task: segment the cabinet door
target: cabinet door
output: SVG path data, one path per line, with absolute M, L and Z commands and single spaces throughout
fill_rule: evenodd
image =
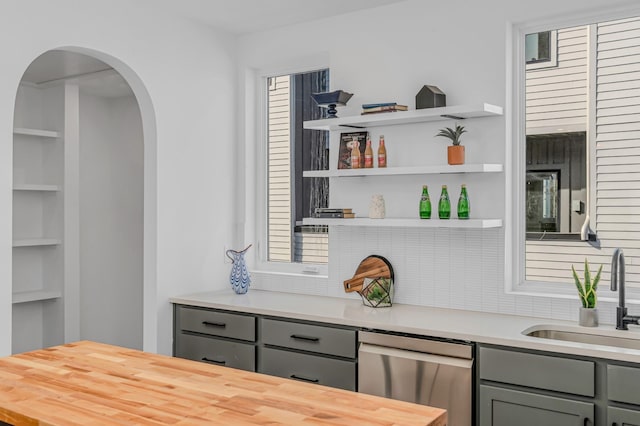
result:
M 327 327 L 329 326 L 297 323 L 285 321 L 268 319 L 262 319 L 262 340 L 265 345 L 276 346 L 332 355 L 349 358 L 355 358 L 357 338 L 355 330 Z
M 640 411 L 631 410 L 614 407 L 608 407 L 607 412 L 607 425 L 612 426 L 640 426 Z
M 207 363 L 250 371 L 256 371 L 256 348 L 254 345 L 231 341 L 227 341 L 214 338 L 184 334 L 178 334 L 176 344 L 175 356 Z
M 319 356 L 263 347 L 260 351 L 260 359 L 258 372 L 281 377 L 339 388 L 354 391 L 356 390 L 356 362 L 329 358 Z
M 594 404 L 555 397 L 545 396 L 532 393 L 481 385 L 480 390 L 480 426 L 563 426 L 582 426 L 594 424 Z

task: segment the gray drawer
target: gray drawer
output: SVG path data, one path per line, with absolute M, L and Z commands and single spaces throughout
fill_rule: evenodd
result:
M 178 331 L 182 330 L 249 341 L 256 341 L 256 318 L 252 316 L 242 315 L 210 310 L 178 306 Z
M 260 351 L 260 367 L 259 372 L 271 375 L 324 385 L 354 391 L 356 390 L 356 362 L 334 359 L 270 348 L 262 347 Z
M 206 362 L 216 365 L 220 365 L 250 371 L 255 371 L 256 357 L 256 348 L 254 345 L 211 338 L 207 337 L 184 334 L 177 335 L 176 355 L 177 357 Z
M 262 340 L 264 344 L 277 346 L 333 355 L 350 358 L 356 358 L 356 330 L 342 329 L 316 325 L 304 324 L 268 319 L 262 321 Z
M 593 397 L 595 393 L 595 362 L 562 358 L 550 356 L 509 351 L 491 348 L 481 347 L 479 354 L 479 374 L 481 379 L 530 387 Z
M 637 391 L 640 389 L 640 368 L 635 368 L 616 365 L 607 365 L 607 372 L 608 400 L 610 400 L 633 404 L 640 405 L 640 392 Z

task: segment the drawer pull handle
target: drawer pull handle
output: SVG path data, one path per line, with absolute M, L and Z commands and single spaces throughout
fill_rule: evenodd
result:
M 294 335 L 296 334 L 289 336 L 293 339 L 302 340 L 312 342 L 319 342 L 320 339 L 317 337 L 313 337 L 301 335 Z
M 226 361 L 222 360 L 223 361 L 219 361 L 212 359 L 210 359 L 206 357 L 204 357 L 203 356 L 202 361 L 204 361 L 220 365 L 225 365 L 226 363 Z
M 202 324 L 206 326 L 222 328 L 224 328 L 226 327 L 226 323 L 219 323 L 215 322 L 203 321 Z
M 315 379 L 307 378 L 301 376 L 295 375 L 297 374 L 292 374 L 290 377 L 297 380 L 313 383 L 319 383 L 319 379 Z

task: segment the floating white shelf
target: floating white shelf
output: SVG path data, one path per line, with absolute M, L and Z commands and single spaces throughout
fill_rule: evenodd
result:
M 15 134 L 33 136 L 49 138 L 57 138 L 61 136 L 61 132 L 46 130 L 37 129 L 23 128 L 14 128 L 13 133 Z
M 46 246 L 57 245 L 61 244 L 61 240 L 57 239 L 45 238 L 31 238 L 27 239 L 19 239 L 13 240 L 13 247 L 23 247 L 42 246 Z
M 303 225 L 351 226 L 374 227 L 401 227 L 448 228 L 473 228 L 477 229 L 494 228 L 502 227 L 502 219 L 470 219 L 466 220 L 452 219 L 448 220 L 430 219 L 408 218 L 390 218 L 380 219 L 360 218 L 338 219 L 312 218 L 303 218 Z
M 15 292 L 12 296 L 12 303 L 16 304 L 42 301 L 54 299 L 63 297 L 61 291 L 56 291 L 36 290 L 38 291 Z
M 441 174 L 468 173 L 502 172 L 503 168 L 502 164 L 463 164 L 465 165 L 453 166 L 448 165 L 426 166 L 394 167 L 384 168 L 372 168 L 327 170 L 313 171 L 303 171 L 303 177 L 352 177 L 375 176 L 404 175 Z
M 61 187 L 57 185 L 35 184 L 15 184 L 13 188 L 14 191 L 59 191 Z
M 503 114 L 503 108 L 498 106 L 483 103 L 481 104 L 444 107 L 405 111 L 390 112 L 326 119 L 305 121 L 303 125 L 305 129 L 320 130 L 328 131 L 331 130 L 339 130 L 347 128 L 365 128 L 383 126 L 418 123 L 433 121 L 439 121 L 451 119 L 462 119 L 491 116 L 499 116 Z

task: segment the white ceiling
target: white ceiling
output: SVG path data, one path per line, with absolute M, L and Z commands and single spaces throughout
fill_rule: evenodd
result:
M 310 21 L 400 2 L 405 0 L 320 0 L 316 1 L 304 0 L 136 0 L 136 3 L 155 11 L 159 11 L 192 19 L 234 34 L 243 34 L 265 30 L 298 23 Z
M 322 0 L 312 2 L 308 0 L 137 0 L 132 5 L 146 9 L 150 16 L 161 13 L 185 17 L 237 35 L 260 31 L 283 26 L 335 16 L 359 10 L 369 9 L 406 0 Z M 115 97 L 131 95 L 132 91 L 124 79 L 108 65 L 103 62 L 88 56 L 71 52 L 55 50 L 45 53 L 32 62 L 23 76 L 23 81 L 43 85 L 50 84 L 58 80 L 74 78 L 84 93 L 100 96 Z

